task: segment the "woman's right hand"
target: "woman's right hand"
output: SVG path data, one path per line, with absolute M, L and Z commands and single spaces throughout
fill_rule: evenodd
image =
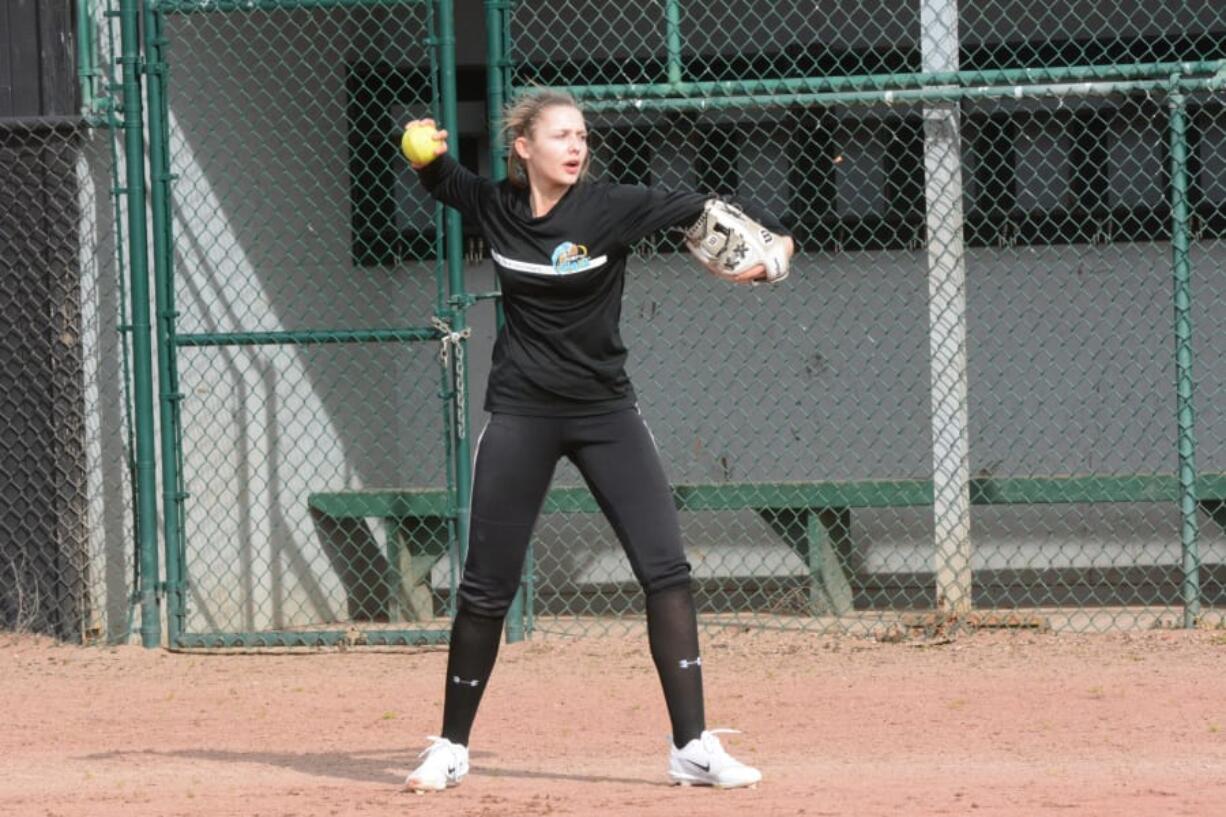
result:
M 436 158 L 446 153 L 448 149 L 446 140 L 448 135 L 447 130 L 436 129 L 435 121 L 431 118 L 427 118 L 408 121 L 405 125 L 405 131 L 415 127 L 426 127 L 432 131 L 431 136 L 434 143 L 433 148 L 434 152 L 428 161 L 418 162 L 410 158 L 410 165 L 415 169 L 420 169 L 428 164 Z

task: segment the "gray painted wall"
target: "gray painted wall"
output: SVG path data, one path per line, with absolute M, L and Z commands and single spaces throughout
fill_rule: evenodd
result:
M 690 262 L 631 265 L 623 318 L 631 376 L 674 482 L 841 480 L 927 477 L 930 465 L 925 260 L 919 251 L 800 258 L 792 277 L 776 288 L 739 289 L 708 278 Z M 975 249 L 968 253 L 971 470 L 973 475 L 1171 474 L 1176 472 L 1174 365 L 1168 244 Z M 1179 559 L 1179 515 L 1176 506 L 1100 505 L 972 509 L 976 569 L 1176 564 Z M 1226 472 L 1226 420 L 1220 407 L 1226 384 L 1221 327 L 1226 317 L 1226 245 L 1200 246 L 1195 256 L 1197 300 L 1200 470 Z M 753 514 L 685 514 L 687 541 L 699 575 L 804 574 L 803 566 Z M 632 581 L 629 569 L 604 523 L 581 516 L 559 516 L 541 525 L 543 583 Z M 927 509 L 856 511 L 852 530 L 868 572 L 930 571 L 933 524 Z M 493 332 L 490 315 L 473 312 L 474 405 L 478 405 Z M 1208 564 L 1226 559 L 1226 534 L 1202 517 L 1202 556 Z M 489 286 L 487 263 L 469 272 L 475 288 Z M 573 467 L 562 466 L 556 482 L 581 484 Z

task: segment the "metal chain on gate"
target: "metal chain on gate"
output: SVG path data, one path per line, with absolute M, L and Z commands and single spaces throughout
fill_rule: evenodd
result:
M 440 345 L 439 359 L 449 381 L 452 393 L 455 397 L 455 423 L 457 437 L 462 440 L 466 435 L 465 419 L 466 415 L 464 380 L 464 356 L 461 341 L 472 336 L 471 326 L 458 332 L 454 331 L 448 323 L 437 315 L 431 317 L 431 325 L 440 332 Z M 453 372 L 451 365 L 451 354 L 454 346 L 456 364 Z
M 441 333 L 440 363 L 446 368 L 450 370 L 450 362 L 451 348 L 454 346 L 458 347 L 460 341 L 471 337 L 471 328 L 466 328 L 459 332 L 454 332 L 448 323 L 437 316 L 431 316 L 431 325 Z

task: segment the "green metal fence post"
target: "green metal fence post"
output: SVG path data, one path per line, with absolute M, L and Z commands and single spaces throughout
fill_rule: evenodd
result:
M 131 320 L 134 361 L 134 391 L 136 438 L 136 504 L 135 523 L 140 571 L 141 625 L 142 645 L 147 648 L 158 647 L 162 641 L 158 593 L 158 574 L 155 447 L 153 420 L 152 356 L 145 205 L 143 114 L 139 73 L 141 65 L 139 34 L 139 7 L 136 0 L 122 0 L 120 6 L 123 89 L 122 93 L 126 180 L 128 200 L 128 229 L 132 308 Z
M 682 80 L 682 63 L 681 59 L 682 43 L 680 22 L 681 18 L 679 0 L 666 0 L 666 30 L 667 63 L 668 83 L 673 84 L 679 84 Z
M 149 127 L 150 196 L 152 219 L 153 270 L 157 326 L 157 353 L 162 481 L 162 514 L 165 560 L 168 643 L 174 645 L 183 631 L 186 614 L 182 536 L 180 526 L 182 495 L 178 465 L 178 453 L 180 448 L 179 395 L 174 343 L 175 317 L 170 207 L 169 121 L 165 91 L 166 69 L 162 13 L 148 2 L 143 5 L 146 56 L 146 90 Z
M 526 638 L 531 634 L 536 621 L 533 611 L 533 598 L 536 594 L 536 551 L 530 541 L 524 561 L 524 572 L 521 583 L 521 593 L 516 595 L 518 607 L 511 608 L 518 611 L 511 621 L 524 622 L 518 638 Z M 501 43 L 501 61 L 499 74 L 503 88 L 503 103 L 511 96 L 511 10 L 517 0 L 504 0 L 499 24 L 503 30 L 503 39 Z M 506 143 L 498 138 L 494 143 L 495 154 L 500 158 L 495 179 L 504 178 L 506 167 Z M 500 297 L 494 303 L 494 329 L 500 331 L 506 321 L 506 312 Z M 501 107 L 496 111 L 499 119 L 495 120 L 494 134 L 501 134 Z M 498 281 L 494 282 L 494 289 L 498 292 Z
M 492 180 L 499 181 L 506 177 L 506 147 L 501 137 L 501 121 L 509 90 L 508 61 L 509 23 L 507 17 L 509 9 L 509 0 L 486 0 L 487 42 L 486 46 L 487 68 L 487 100 L 490 167 Z M 497 298 L 494 303 L 496 328 L 501 330 L 505 317 L 501 299 Z
M 96 34 L 93 16 L 93 8 L 91 0 L 76 0 L 77 42 L 77 71 L 81 97 L 81 111 L 84 116 L 91 117 L 96 115 L 96 98 L 97 84 L 100 73 L 96 64 Z
M 467 342 L 460 336 L 453 345 L 452 363 L 455 377 L 454 404 L 455 465 L 456 477 L 456 528 L 461 554 L 461 566 L 467 553 L 472 471 L 468 405 Z M 449 144 L 452 154 L 458 156 L 454 7 L 452 0 L 438 0 L 438 33 L 442 127 L 454 135 Z M 464 296 L 462 230 L 459 212 L 449 207 L 446 214 L 446 255 L 453 315 L 450 330 L 458 335 L 466 329 L 467 300 Z
M 491 175 L 493 179 L 500 180 L 506 177 L 504 146 L 501 139 L 501 124 L 503 109 L 506 102 L 505 49 L 507 0 L 486 0 L 487 56 L 487 100 L 489 116 Z M 525 617 L 527 586 L 531 581 L 532 570 L 531 545 L 526 558 L 522 579 L 513 599 L 506 618 L 506 639 L 509 644 L 525 639 Z M 505 318 L 500 299 L 495 304 L 495 324 L 497 330 L 501 330 Z
M 445 354 L 440 375 L 440 390 L 444 448 L 444 479 L 448 497 L 456 497 L 455 438 L 455 415 L 453 410 L 455 395 L 453 371 L 450 365 L 450 354 Z M 435 314 L 449 325 L 453 317 L 448 306 L 448 290 L 446 208 L 435 202 L 433 218 L 435 230 L 434 248 Z M 447 614 L 453 620 L 456 613 L 461 541 L 458 532 L 458 519 L 453 516 L 447 519 L 448 555 L 449 567 Z M 440 84 L 440 45 L 435 35 L 437 31 L 437 11 L 435 3 L 426 3 L 426 25 L 430 72 L 434 92 Z M 431 114 L 438 122 L 442 123 L 441 94 L 434 93 L 431 101 Z
M 1173 77 L 1170 111 L 1172 238 L 1172 263 L 1174 282 L 1174 322 L 1176 351 L 1178 446 L 1181 526 L 1183 624 L 1187 628 L 1195 627 L 1200 614 L 1200 587 L 1195 453 L 1196 449 L 1192 367 L 1193 363 L 1191 304 L 1192 300 L 1189 238 L 1187 113 L 1185 96 L 1177 90 L 1177 77 Z
M 486 18 L 487 105 L 489 115 L 488 130 L 490 141 L 491 177 L 497 181 L 505 177 L 505 167 L 501 161 L 500 143 L 498 138 L 500 118 L 505 101 L 504 89 L 505 83 L 505 62 L 506 56 L 503 50 L 503 29 L 506 0 L 485 0 Z

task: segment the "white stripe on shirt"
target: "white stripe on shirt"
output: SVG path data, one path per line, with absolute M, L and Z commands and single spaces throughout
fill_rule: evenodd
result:
M 587 264 L 579 268 L 559 271 L 550 265 L 519 261 L 504 257 L 491 249 L 491 256 L 496 263 L 507 269 L 528 273 L 555 276 L 569 275 L 582 272 L 602 266 L 607 262 L 607 255 L 589 259 Z

